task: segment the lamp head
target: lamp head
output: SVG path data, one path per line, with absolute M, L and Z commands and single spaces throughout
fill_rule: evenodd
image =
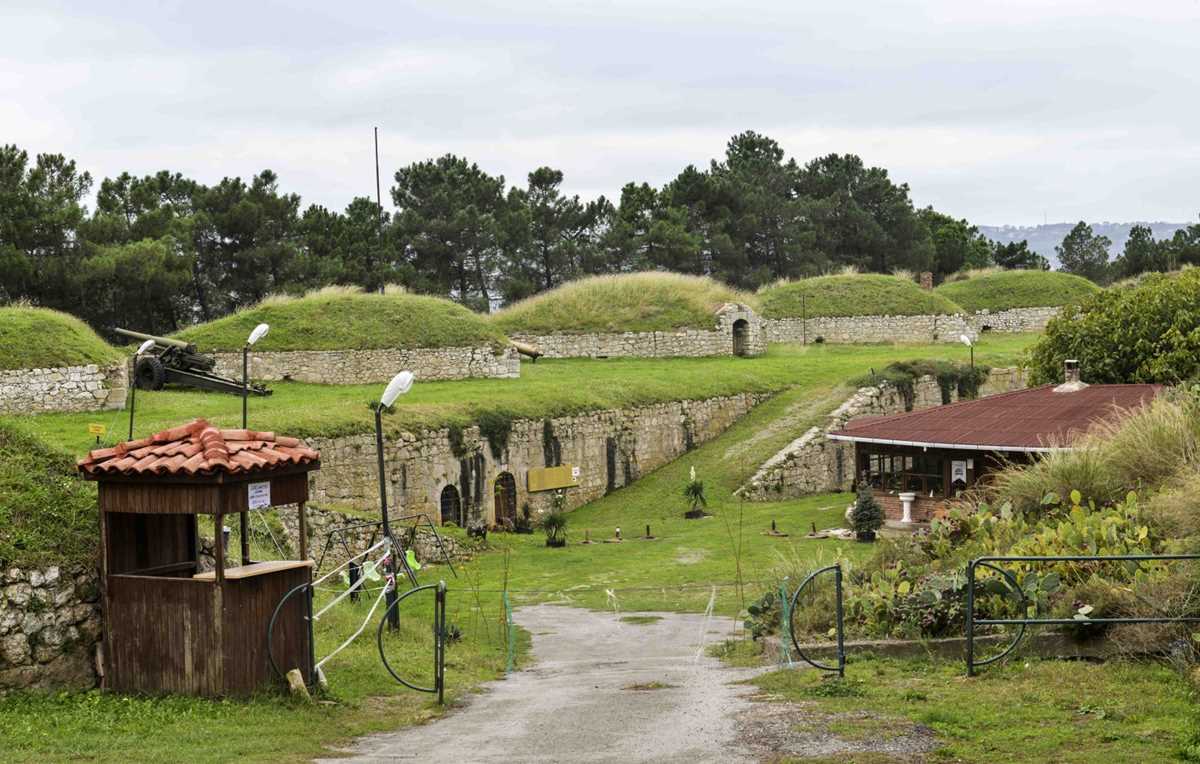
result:
M 971 347 L 973 343 L 970 337 L 963 333 L 960 337 L 960 341 L 966 346 Z
M 147 340 L 140 345 L 135 354 L 139 356 L 142 354 L 147 352 L 153 348 L 156 344 L 154 340 Z
M 265 323 L 258 324 L 249 336 L 246 343 L 248 346 L 252 346 L 269 333 L 269 325 Z
M 412 387 L 414 380 L 414 376 L 411 371 L 404 370 L 399 373 L 390 381 L 385 390 L 381 399 L 381 404 L 386 407 L 390 407 L 400 395 L 407 393 Z

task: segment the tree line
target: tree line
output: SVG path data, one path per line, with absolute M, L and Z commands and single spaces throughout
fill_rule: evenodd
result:
M 1176 231 L 1170 239 L 1155 240 L 1150 226 L 1138 224 L 1132 227 L 1121 254 L 1111 261 L 1109 252 L 1113 242 L 1106 236 L 1097 235 L 1089 225 L 1081 221 L 1065 236 L 1062 244 L 1055 248 L 1063 271 L 1087 277 L 1100 285 L 1150 272 L 1170 272 L 1189 266 L 1200 266 L 1200 223 Z
M 932 271 L 937 278 L 970 267 L 1047 268 L 1047 263 L 1023 242 L 1001 245 L 989 241 L 970 223 L 912 203 L 908 186 L 851 154 L 831 154 L 800 164 L 770 137 L 749 131 L 731 137 L 723 156 L 703 168 L 688 166 L 662 188 L 630 181 L 615 199 L 584 200 L 564 193 L 562 171 L 540 166 L 515 186 L 454 154 L 418 162 L 396 170 L 384 209 L 369 197 L 356 197 L 341 212 L 315 204 L 303 206 L 300 196 L 282 191 L 276 174 L 267 169 L 248 181 L 228 177 L 211 186 L 168 170 L 140 177 L 125 173 L 100 181 L 90 210 L 93 176 L 59 153 L 30 156 L 14 144 L 0 148 L 0 301 L 23 300 L 72 312 L 106 333 L 118 324 L 160 334 L 223 315 L 275 293 L 298 293 L 329 284 L 354 284 L 373 291 L 397 282 L 413 291 L 445 296 L 484 311 L 585 275 L 660 269 L 713 277 L 748 290 L 777 279 L 812 276 L 847 265 L 871 272 Z

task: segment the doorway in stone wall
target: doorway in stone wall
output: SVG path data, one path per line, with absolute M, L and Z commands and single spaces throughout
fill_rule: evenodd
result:
M 750 352 L 750 335 L 749 322 L 745 319 L 739 319 L 733 323 L 732 329 L 733 349 L 734 356 L 747 356 Z
M 502 472 L 497 477 L 494 484 L 494 496 L 495 524 L 500 525 L 507 523 L 515 522 L 517 515 L 517 497 L 515 477 L 510 472 Z
M 446 485 L 442 490 L 440 496 L 440 518 L 443 525 L 452 523 L 458 527 L 463 527 L 462 503 L 459 491 L 454 485 Z

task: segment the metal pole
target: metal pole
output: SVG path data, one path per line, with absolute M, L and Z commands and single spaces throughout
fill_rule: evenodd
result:
M 248 392 L 248 358 L 249 346 L 248 344 L 243 347 L 243 375 L 242 398 L 242 428 L 247 430 L 248 414 L 247 406 Z
M 807 325 L 806 308 L 806 295 L 802 294 L 801 296 L 802 308 L 802 345 L 807 345 Z
M 377 192 L 377 243 L 379 247 L 379 253 L 382 257 L 383 225 L 383 211 L 381 197 L 378 142 L 378 128 L 376 125 L 374 132 L 375 169 Z M 385 287 L 381 282 L 379 291 L 383 292 Z
M 133 361 L 133 367 L 130 374 L 130 409 L 128 438 L 129 442 L 133 440 L 137 382 L 136 375 L 137 363 L 139 356 L 135 354 Z
M 970 362 L 972 373 L 975 369 L 974 352 L 974 346 L 972 343 L 970 346 Z
M 838 674 L 839 678 L 844 678 L 845 670 L 844 627 L 843 598 L 843 583 L 842 570 L 839 563 L 835 568 L 836 610 Z
M 382 423 L 382 416 L 383 406 L 381 402 L 375 408 L 375 426 L 379 488 L 382 525 L 385 537 L 388 539 L 391 551 L 389 558 L 389 570 L 394 583 L 397 566 L 395 558 L 400 552 L 392 537 L 388 513 Z M 396 601 L 395 583 L 385 594 L 385 598 L 388 609 L 388 616 L 389 628 L 394 631 L 399 629 L 399 615 L 398 608 L 393 607 Z
M 441 581 L 436 591 L 435 602 L 435 627 L 437 631 L 435 638 L 435 682 L 437 693 L 438 705 L 444 704 L 445 671 L 445 624 L 446 602 L 446 586 L 444 581 Z
M 966 605 L 966 659 L 968 676 L 974 676 L 974 606 L 975 560 L 968 563 L 967 578 Z

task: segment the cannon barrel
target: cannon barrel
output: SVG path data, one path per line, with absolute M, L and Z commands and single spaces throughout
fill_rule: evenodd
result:
M 187 342 L 175 339 L 151 335 L 124 329 L 118 327 L 113 330 L 118 334 L 137 340 L 152 340 L 157 344 L 167 347 L 174 347 L 189 352 L 195 352 L 195 346 Z

